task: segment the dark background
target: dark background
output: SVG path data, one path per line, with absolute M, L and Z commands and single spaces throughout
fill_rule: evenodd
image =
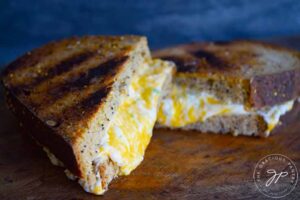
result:
M 241 38 L 253 38 L 257 39 L 282 36 L 296 35 L 300 33 L 300 0 L 294 0 L 215 0 L 193 0 L 189 1 L 169 0 L 147 0 L 143 1 L 125 0 L 68 0 L 0 0 L 0 56 L 0 65 L 8 63 L 26 51 L 52 40 L 74 35 L 97 34 L 138 34 L 147 36 L 152 49 L 174 44 L 202 40 L 225 40 Z

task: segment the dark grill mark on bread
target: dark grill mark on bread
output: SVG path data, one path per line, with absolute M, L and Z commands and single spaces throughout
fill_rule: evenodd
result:
M 75 88 L 83 86 L 89 84 L 94 78 L 98 78 L 104 76 L 113 75 L 113 72 L 116 72 L 119 67 L 125 63 L 128 58 L 128 56 L 124 56 L 122 57 L 116 57 L 109 60 L 105 62 L 100 64 L 94 68 L 91 69 L 86 72 L 81 74 L 79 78 L 70 82 L 70 85 L 73 89 L 75 86 Z
M 42 82 L 50 79 L 54 77 L 62 74 L 73 69 L 74 67 L 78 66 L 82 63 L 90 58 L 95 55 L 95 52 L 91 52 L 87 51 L 85 52 L 81 52 L 70 57 L 51 67 L 48 71 L 43 74 L 40 74 L 31 84 L 31 86 L 37 85 Z
M 28 84 L 26 82 L 22 84 L 12 88 L 15 92 L 17 94 L 19 94 L 21 90 L 22 91 L 24 95 L 28 96 L 29 93 L 30 95 L 30 91 L 39 84 L 43 82 L 51 79 L 56 76 L 58 76 L 73 69 L 74 67 L 78 66 L 85 61 L 95 55 L 95 52 L 91 52 L 87 51 L 86 52 L 82 52 L 75 54 L 64 60 L 63 60 L 59 63 L 55 64 L 55 65 L 50 67 L 48 71 L 39 73 L 39 75 Z M 23 91 L 25 87 L 28 94 L 27 94 Z
M 98 112 L 97 111 L 96 107 L 99 106 L 99 107 L 103 105 L 108 94 L 110 92 L 112 83 L 108 84 L 110 85 L 103 86 L 101 87 L 93 93 L 83 99 L 77 103 L 74 104 L 69 107 L 67 107 L 60 113 L 61 117 L 59 118 L 64 118 L 69 120 L 73 123 L 75 123 L 85 117 L 90 115 L 94 112 Z M 102 130 L 104 130 L 104 128 L 102 125 Z
M 44 107 L 44 108 L 53 104 L 57 101 L 63 98 L 68 94 L 73 92 L 80 91 L 81 94 L 85 94 L 85 90 L 90 86 L 98 88 L 100 87 L 94 85 L 103 85 L 103 87 L 110 87 L 110 84 L 114 81 L 113 78 L 123 64 L 130 58 L 126 55 L 122 56 L 117 56 L 108 60 L 103 63 L 101 63 L 95 67 L 82 72 L 78 75 L 74 76 L 62 83 L 57 85 L 53 88 L 52 88 L 45 92 L 48 94 L 41 105 L 35 105 L 36 107 L 40 106 Z M 76 107 L 73 108 L 73 104 L 71 106 L 74 110 Z M 81 96 L 77 98 L 82 98 Z
M 223 69 L 228 67 L 228 65 L 224 60 L 217 56 L 215 54 L 208 51 L 206 51 L 202 49 L 201 49 L 191 53 L 199 59 L 204 59 L 210 67 L 212 67 L 216 69 Z
M 66 93 L 77 90 L 100 81 L 104 82 L 106 78 L 107 79 L 112 76 L 117 72 L 118 68 L 124 64 L 129 57 L 127 56 L 124 56 L 120 57 L 116 57 L 109 60 L 103 63 L 102 63 L 95 67 L 85 72 L 82 72 L 77 76 L 71 79 L 67 80 L 67 82 L 61 84 L 50 90 L 49 89 L 49 93 L 54 99 L 58 99 L 60 98 Z M 103 84 L 101 82 L 97 84 Z
M 110 89 L 109 85 L 108 87 L 103 87 L 98 90 L 91 95 L 87 98 L 80 102 L 77 106 L 78 107 L 79 107 L 83 110 L 93 110 L 94 107 L 98 105 L 102 101 L 104 101 L 105 97 L 106 97 L 110 90 Z

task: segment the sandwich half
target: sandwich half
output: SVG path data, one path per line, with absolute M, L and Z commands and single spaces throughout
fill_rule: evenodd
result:
M 152 135 L 152 130 L 156 119 L 158 107 L 162 92 L 171 79 L 174 68 L 172 63 L 151 58 L 145 37 L 131 36 L 85 36 L 87 37 L 72 38 L 50 43 L 42 47 L 29 52 L 7 66 L 4 72 L 2 81 L 6 92 L 6 97 L 8 106 L 18 118 L 25 131 L 46 151 L 53 164 L 63 166 L 68 177 L 77 180 L 85 191 L 96 194 L 103 194 L 107 189 L 110 182 L 119 175 L 127 175 L 141 163 L 147 146 Z
M 235 135 L 243 135 L 268 136 L 280 122 L 280 117 L 292 109 L 297 99 L 300 95 L 300 56 L 299 52 L 292 50 L 259 42 L 249 41 L 233 41 L 231 42 L 193 43 L 160 50 L 154 53 L 154 56 L 176 63 L 177 71 L 173 78 L 173 82 L 172 87 L 167 97 L 163 100 L 159 110 L 157 127 L 164 127 L 173 129 L 196 130 L 203 132 L 222 133 L 231 133 Z

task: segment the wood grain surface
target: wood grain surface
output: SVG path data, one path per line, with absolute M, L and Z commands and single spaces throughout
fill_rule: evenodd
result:
M 22 199 L 30 200 L 41 199 L 83 199 L 87 200 L 102 199 L 267 199 L 256 188 L 252 178 L 255 165 L 260 159 L 269 154 L 279 153 L 287 156 L 292 159 L 300 171 L 300 112 L 292 112 L 284 119 L 290 123 L 279 128 L 276 134 L 268 138 L 238 137 L 227 135 L 202 134 L 195 132 L 186 132 L 162 130 L 155 130 L 153 138 L 147 150 L 144 160 L 141 165 L 128 176 L 119 178 L 113 181 L 108 192 L 103 196 L 95 196 L 84 192 L 78 184 L 67 179 L 62 168 L 52 166 L 44 152 L 22 133 L 15 119 L 5 107 L 2 92 L 0 98 L 0 199 L 11 199 L 15 200 Z M 294 191 L 284 199 L 300 199 L 300 186 L 299 182 Z M 287 42 L 287 46 L 300 47 L 300 38 L 291 43 Z

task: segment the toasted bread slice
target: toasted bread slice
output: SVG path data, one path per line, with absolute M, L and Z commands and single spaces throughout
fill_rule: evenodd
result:
M 260 42 L 248 41 L 233 41 L 231 42 L 193 43 L 164 49 L 154 52 L 153 56 L 173 61 L 177 64 L 176 82 L 187 84 L 191 88 L 211 91 L 221 99 L 229 99 L 234 102 L 244 104 L 250 107 L 260 108 L 266 106 L 270 106 L 282 103 L 300 96 L 300 54 L 296 51 Z
M 22 124 L 28 132 L 47 152 L 54 164 L 62 164 L 68 169 L 67 173 L 70 177 L 77 178 L 86 191 L 98 194 L 102 194 L 111 180 L 119 174 L 121 168 L 111 157 L 98 155 L 106 140 L 114 119 L 121 112 L 119 106 L 129 97 L 129 86 L 136 75 L 146 72 L 145 62 L 152 63 L 146 38 L 135 36 L 88 36 L 79 38 L 73 38 L 51 43 L 28 53 L 9 65 L 3 73 L 3 84 L 6 90 L 7 102 L 9 107 L 17 116 Z M 161 89 L 162 85 L 171 76 L 172 68 L 167 62 L 156 61 L 156 65 L 165 65 L 157 73 L 159 84 L 158 88 Z M 142 149 L 146 148 L 155 119 L 146 128 L 150 133 Z M 151 106 L 157 107 L 157 100 L 156 104 Z M 157 117 L 155 111 L 153 117 Z
M 292 109 L 295 99 L 300 96 L 300 54 L 296 51 L 260 42 L 248 41 L 234 41 L 228 42 L 195 43 L 177 46 L 156 51 L 153 55 L 157 57 L 175 62 L 177 67 L 177 73 L 174 75 L 172 88 L 169 94 L 162 103 L 158 119 L 157 127 L 179 128 L 185 130 L 198 130 L 202 132 L 225 133 L 232 133 L 235 135 L 251 135 L 268 136 L 270 133 L 279 123 L 280 116 Z

